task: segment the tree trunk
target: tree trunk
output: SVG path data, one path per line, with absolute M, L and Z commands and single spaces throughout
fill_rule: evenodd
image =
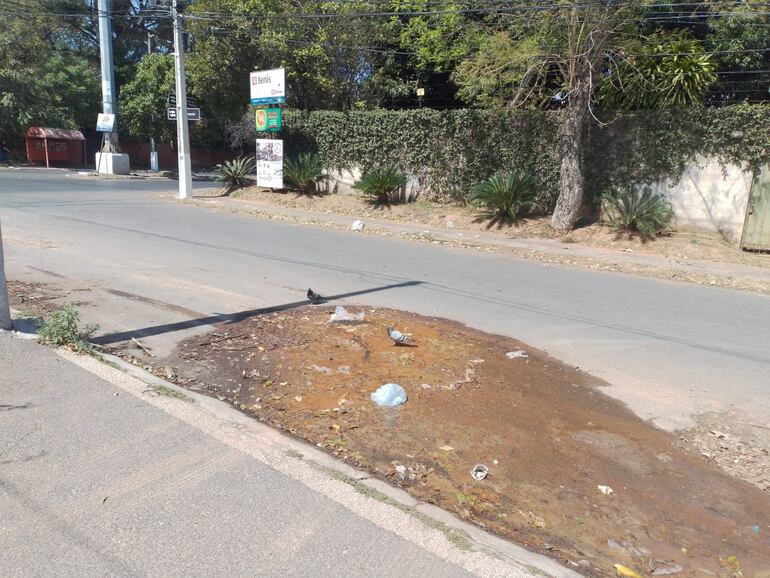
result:
M 561 156 L 559 194 L 551 222 L 552 229 L 560 233 L 566 233 L 572 230 L 578 218 L 582 203 L 584 191 L 584 180 L 581 153 L 586 121 L 589 114 L 589 103 L 591 96 L 590 80 L 586 77 L 579 79 L 574 89 L 570 94 L 565 117 L 561 132 Z

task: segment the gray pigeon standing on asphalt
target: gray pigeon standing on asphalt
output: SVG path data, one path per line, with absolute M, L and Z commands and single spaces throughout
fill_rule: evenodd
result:
M 307 297 L 310 302 L 315 305 L 324 303 L 325 299 L 319 294 L 315 292 L 310 288 L 308 288 L 307 293 Z
M 388 325 L 387 330 L 389 338 L 393 341 L 395 345 L 400 345 L 410 343 L 411 339 L 409 335 L 404 334 Z

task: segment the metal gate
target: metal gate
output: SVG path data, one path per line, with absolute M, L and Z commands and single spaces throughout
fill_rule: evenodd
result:
M 755 174 L 752 184 L 741 245 L 744 250 L 755 251 L 770 251 L 770 165 L 765 165 Z

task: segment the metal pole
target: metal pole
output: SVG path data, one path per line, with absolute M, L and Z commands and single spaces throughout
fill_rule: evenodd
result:
M 8 330 L 12 329 L 12 323 L 10 315 L 10 307 L 5 274 L 4 269 L 4 259 L 2 239 L 2 230 L 0 224 L 0 329 Z
M 179 190 L 178 199 L 189 199 L 192 194 L 192 183 L 189 136 L 189 125 L 187 117 L 187 98 L 185 77 L 183 32 L 177 8 L 177 0 L 172 1 L 172 10 L 174 37 L 174 48 L 176 91 L 176 107 L 178 144 L 177 148 L 178 156 Z
M 101 65 L 102 95 L 102 103 L 103 113 L 112 114 L 117 114 L 112 43 L 112 39 L 111 0 L 98 0 L 99 41 Z M 102 152 L 112 153 L 119 152 L 118 145 L 118 132 L 105 133 L 105 140 L 102 147 Z

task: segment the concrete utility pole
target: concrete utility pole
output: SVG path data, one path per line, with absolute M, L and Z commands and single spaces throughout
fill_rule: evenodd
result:
M 192 182 L 189 135 L 189 123 L 187 117 L 187 98 L 184 63 L 184 48 L 182 24 L 180 20 L 177 5 L 177 0 L 173 0 L 172 5 L 173 28 L 174 34 L 175 75 L 176 87 L 176 105 L 177 141 L 179 184 L 178 199 L 189 199 L 192 194 Z
M 111 0 L 98 0 L 97 7 L 98 11 L 102 90 L 102 112 L 106 114 L 117 115 L 116 92 L 112 43 L 112 5 Z M 103 132 L 103 142 L 100 150 L 96 155 L 95 163 L 97 173 L 114 174 L 128 174 L 130 170 L 129 155 L 120 153 L 118 142 L 117 121 L 115 121 L 112 132 Z
M 4 269 L 4 259 L 1 223 L 0 225 L 0 329 L 8 330 L 12 329 L 12 323 L 10 315 L 9 297 L 8 296 L 6 280 Z
M 102 89 L 102 112 L 108 114 L 116 114 L 116 98 L 112 41 L 111 0 L 98 0 L 99 43 L 100 49 Z M 118 153 L 118 132 L 106 132 L 104 136 L 104 145 L 101 152 L 112 153 Z

